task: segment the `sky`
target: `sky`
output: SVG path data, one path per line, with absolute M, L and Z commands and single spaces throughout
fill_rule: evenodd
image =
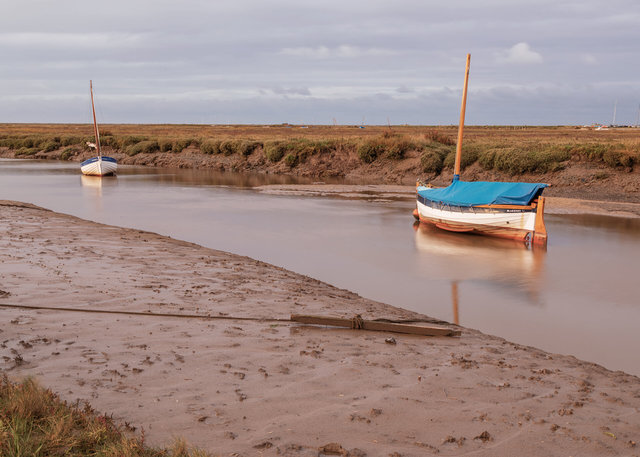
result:
M 298 124 L 378 124 L 447 125 L 458 124 L 466 55 L 472 54 L 466 117 L 467 125 L 577 125 L 614 122 L 634 126 L 640 113 L 640 2 L 636 0 L 534 0 L 440 0 L 352 0 L 111 0 L 103 3 L 92 0 L 0 0 L 0 122 L 84 123 L 90 121 L 89 79 L 93 80 L 99 123 Z

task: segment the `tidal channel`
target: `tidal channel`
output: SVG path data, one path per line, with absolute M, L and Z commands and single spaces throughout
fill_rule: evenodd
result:
M 391 198 L 384 193 L 361 194 L 358 198 L 330 197 L 289 192 L 271 193 L 263 186 L 312 183 L 290 177 L 120 166 L 118 177 L 98 178 L 82 177 L 76 163 L 0 159 L 0 199 L 22 201 L 101 223 L 141 229 L 258 259 L 356 292 L 365 297 L 479 330 L 521 344 L 534 346 L 553 353 L 569 354 L 611 368 L 640 376 L 640 287 L 637 280 L 640 267 L 640 219 L 585 215 L 546 214 L 549 242 L 546 250 L 531 249 L 521 244 L 470 235 L 448 233 L 415 223 L 411 213 L 415 203 L 411 198 Z

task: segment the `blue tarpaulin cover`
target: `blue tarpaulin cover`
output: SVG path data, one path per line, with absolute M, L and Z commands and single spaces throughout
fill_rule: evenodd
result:
M 542 183 L 481 182 L 467 182 L 455 180 L 447 188 L 424 188 L 417 191 L 421 196 L 432 201 L 451 205 L 468 207 L 482 205 L 498 204 L 517 205 L 529 205 L 533 199 L 537 197 L 547 185 Z

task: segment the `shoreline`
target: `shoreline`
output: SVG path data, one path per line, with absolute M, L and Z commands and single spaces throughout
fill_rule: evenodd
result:
M 332 196 L 347 198 L 370 198 L 373 193 L 385 194 L 386 199 L 411 199 L 415 197 L 415 179 L 421 174 L 415 173 L 408 177 L 405 169 L 398 180 L 389 179 L 381 174 L 385 167 L 353 169 L 351 174 L 333 175 L 302 174 L 282 168 L 275 168 L 258 163 L 248 169 L 238 168 L 231 162 L 231 158 L 190 153 L 172 154 L 157 153 L 153 154 L 141 154 L 131 157 L 121 154 L 113 154 L 122 164 L 166 170 L 190 169 L 234 173 L 249 173 L 254 175 L 277 176 L 282 178 L 307 179 L 314 182 L 306 184 L 258 184 L 251 187 L 257 191 L 274 194 Z M 469 181 L 500 181 L 545 182 L 552 185 L 544 192 L 548 204 L 547 211 L 550 215 L 556 210 L 560 214 L 590 214 L 640 218 L 640 179 L 637 171 L 629 172 L 611 169 L 606 171 L 612 176 L 606 179 L 598 178 L 599 173 L 605 173 L 595 164 L 578 163 L 566 171 L 568 184 L 563 182 L 561 174 L 553 173 L 512 176 L 484 171 L 475 165 L 465 170 L 464 175 Z M 53 152 L 33 157 L 18 157 L 0 148 L 0 158 L 11 160 L 53 160 L 61 162 Z M 428 180 L 436 187 L 446 187 L 450 182 L 447 172 Z M 356 182 L 356 184 L 334 184 L 335 179 Z M 77 159 L 77 163 L 91 156 L 84 154 Z
M 552 354 L 463 327 L 461 338 L 425 337 L 279 323 L 73 313 L 48 310 L 0 309 L 3 321 L 0 368 L 12 378 L 31 375 L 69 401 L 86 400 L 96 408 L 145 431 L 148 441 L 164 444 L 175 434 L 215 454 L 317 456 L 322 448 L 335 442 L 353 455 L 450 455 L 473 452 L 478 455 L 611 455 L 637 453 L 640 425 L 640 378 L 564 355 Z M 137 230 L 103 225 L 21 203 L 1 201 L 0 226 L 7 235 L 0 241 L 0 302 L 90 309 L 268 318 L 288 317 L 290 313 L 319 314 L 349 317 L 437 320 L 365 298 L 353 293 L 260 261 Z M 393 335 L 395 345 L 384 341 Z
M 365 199 L 378 201 L 393 200 L 415 200 L 415 187 L 411 186 L 389 185 L 356 185 L 313 183 L 315 184 L 298 184 L 264 185 L 253 187 L 254 190 L 268 194 L 277 195 L 287 195 L 325 197 L 334 197 L 350 199 Z M 548 196 L 546 200 L 545 214 L 583 214 L 631 218 L 640 218 L 640 203 L 617 201 L 591 200 L 557 196 Z
M 104 154 L 117 158 L 119 164 L 265 174 L 309 180 L 341 180 L 354 183 L 412 185 L 418 180 L 438 186 L 448 186 L 453 172 L 453 155 L 456 132 L 455 126 L 371 126 L 364 130 L 351 126 L 310 126 L 302 130 L 290 125 L 199 125 L 133 125 L 105 125 Z M 518 128 L 469 126 L 465 129 L 467 153 L 461 177 L 469 181 L 507 181 L 542 182 L 552 185 L 545 195 L 551 196 L 640 203 L 640 176 L 637 131 L 620 129 L 605 132 L 557 126 Z M 2 124 L 6 137 L 0 146 L 0 158 L 55 159 L 79 163 L 92 156 L 81 135 L 93 135 L 88 125 Z

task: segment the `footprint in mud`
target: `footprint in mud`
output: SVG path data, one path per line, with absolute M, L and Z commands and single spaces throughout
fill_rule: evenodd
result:
M 10 321 L 11 324 L 20 325 L 24 325 L 29 324 L 34 322 L 34 320 L 32 317 L 25 315 L 21 315 L 16 318 Z
M 90 364 L 98 365 L 99 364 L 104 364 L 108 362 L 109 358 L 107 354 L 103 352 L 99 352 L 92 350 L 83 350 L 81 353 L 82 357 L 86 358 Z
M 173 352 L 175 357 L 175 360 L 181 363 L 185 363 L 184 356 L 175 352 Z

